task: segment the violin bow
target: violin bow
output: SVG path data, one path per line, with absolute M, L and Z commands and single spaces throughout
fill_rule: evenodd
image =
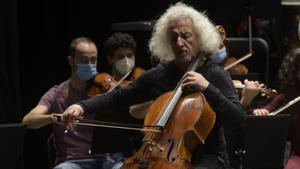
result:
M 249 53 L 245 55 L 239 59 L 229 65 L 225 67 L 224 66 L 224 70 L 227 70 L 241 62 L 245 60 L 246 59 L 248 59 L 251 55 L 252 57 L 252 53 Z
M 108 92 L 112 91 L 113 90 L 123 82 L 125 78 L 127 78 L 132 71 L 130 71 L 126 73 L 115 85 L 108 90 Z
M 275 111 L 272 112 L 267 115 L 271 116 L 276 115 L 284 110 L 289 107 L 300 101 L 300 96 L 297 97 L 291 101 L 286 104 Z
M 159 128 L 157 129 L 153 129 L 151 128 L 156 128 L 159 126 L 141 126 L 132 124 L 128 124 L 112 122 L 108 122 L 95 120 L 85 119 L 77 119 L 76 121 L 75 119 L 75 124 L 78 125 L 94 127 L 112 128 L 117 129 L 133 130 L 140 131 L 160 132 L 162 132 L 163 131 Z M 56 114 L 54 113 L 50 115 L 53 117 L 58 119 L 56 120 L 59 122 L 61 122 L 62 114 Z M 66 129 L 65 133 L 67 131 Z

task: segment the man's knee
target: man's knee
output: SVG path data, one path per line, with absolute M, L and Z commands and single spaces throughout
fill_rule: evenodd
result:
M 80 166 L 74 163 L 70 162 L 65 162 L 61 163 L 54 167 L 54 169 L 81 169 Z

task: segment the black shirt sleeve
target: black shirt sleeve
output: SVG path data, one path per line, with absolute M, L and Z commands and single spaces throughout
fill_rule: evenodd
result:
M 128 106 L 149 101 L 157 97 L 165 91 L 165 90 L 160 87 L 165 85 L 160 85 L 160 80 L 158 79 L 163 79 L 162 74 L 166 67 L 159 65 L 158 66 L 146 72 L 137 79 L 127 86 L 126 87 L 118 88 L 110 92 L 104 93 L 78 103 L 84 110 L 85 113 L 100 113 L 109 109 L 113 107 Z
M 240 103 L 239 98 L 236 91 L 231 79 L 228 73 L 218 66 L 212 66 L 203 73 L 209 75 L 207 79 L 210 83 L 206 90 L 203 93 L 208 102 L 211 106 L 217 115 L 217 116 L 224 125 L 225 126 L 233 130 L 239 130 L 245 127 L 246 116 L 244 111 Z

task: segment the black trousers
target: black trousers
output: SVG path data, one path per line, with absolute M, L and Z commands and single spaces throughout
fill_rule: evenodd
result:
M 226 153 L 224 154 L 207 154 L 203 155 L 198 159 L 194 159 L 194 168 L 197 169 L 228 169 L 229 167 L 229 163 L 227 154 Z

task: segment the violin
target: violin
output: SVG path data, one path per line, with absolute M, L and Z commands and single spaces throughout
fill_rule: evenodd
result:
M 108 91 L 114 86 L 115 86 L 117 82 L 116 81 L 111 75 L 105 72 L 103 73 L 97 73 L 92 79 L 87 82 L 86 92 L 87 96 L 91 97 Z
M 143 73 L 146 71 L 144 69 L 140 67 L 136 67 L 133 71 L 133 75 L 130 81 L 125 79 L 131 74 L 131 71 L 126 74 L 118 81 L 115 80 L 113 76 L 108 73 L 105 72 L 96 74 L 92 79 L 87 82 L 86 92 L 87 96 L 91 97 L 105 92 L 111 91 L 120 85 L 122 86 L 126 86 L 131 83 L 131 81 L 135 80 L 137 78 Z
M 235 57 L 229 57 L 227 58 L 226 58 L 223 65 L 225 70 L 227 70 L 232 73 L 239 74 L 247 74 L 248 72 L 248 68 L 243 64 L 237 63 L 238 61 L 239 60 Z M 232 66 L 230 65 L 235 64 Z
M 146 70 L 140 67 L 135 67 L 137 68 L 134 68 L 131 79 L 131 81 L 133 81 L 143 74 L 145 71 Z
M 278 93 L 275 89 L 267 88 L 264 86 L 259 88 L 259 93 L 260 91 L 261 96 L 264 96 L 268 98 L 269 99 L 273 99 Z M 238 80 L 232 80 L 233 83 L 236 89 L 242 89 L 246 86 L 243 84 L 242 83 L 242 82 Z M 240 91 L 239 94 L 240 95 L 241 95 Z
M 194 92 L 183 95 L 183 91 L 181 86 L 183 77 L 179 82 L 176 88 L 172 91 L 167 92 L 158 97 L 152 104 L 144 120 L 144 126 L 153 126 L 152 129 L 158 131 L 146 131 L 142 146 L 140 148 L 133 156 L 125 159 L 123 164 L 122 169 L 136 169 L 140 168 L 147 169 L 193 169 L 191 162 L 191 155 L 198 142 L 203 143 L 205 139 L 213 128 L 216 116 L 212 109 L 206 101 L 202 93 L 200 92 Z M 195 70 L 203 65 L 205 61 L 204 57 L 201 56 L 194 60 L 188 70 L 189 71 Z

